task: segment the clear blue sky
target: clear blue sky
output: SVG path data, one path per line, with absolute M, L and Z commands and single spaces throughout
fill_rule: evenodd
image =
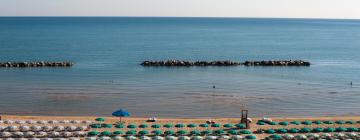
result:
M 355 18 L 360 19 L 360 0 L 0 0 L 0 16 L 166 16 L 217 17 L 259 17 L 312 18 Z

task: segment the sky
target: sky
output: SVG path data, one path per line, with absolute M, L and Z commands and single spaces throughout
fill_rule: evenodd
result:
M 331 18 L 360 19 L 360 0 L 0 0 L 0 16 L 138 16 L 167 17 L 260 17 L 291 18 Z

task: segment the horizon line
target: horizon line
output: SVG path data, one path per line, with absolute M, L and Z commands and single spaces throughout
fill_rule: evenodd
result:
M 238 18 L 257 19 L 304 19 L 323 20 L 360 20 L 360 18 L 324 18 L 318 17 L 314 18 L 310 17 L 244 17 L 238 16 L 240 17 L 232 16 L 90 16 L 79 16 L 73 15 L 75 16 L 0 16 L 0 18 L 8 17 L 19 18 L 26 18 L 30 17 L 39 18 L 43 18 L 47 17 L 50 18 L 63 17 L 67 17 L 72 18 L 72 17 L 76 18 L 76 17 L 80 18 L 84 17 L 85 18 L 91 17 L 102 18 L 108 18 L 112 17 L 117 18 L 115 17 L 122 18 L 223 18 L 234 19 Z

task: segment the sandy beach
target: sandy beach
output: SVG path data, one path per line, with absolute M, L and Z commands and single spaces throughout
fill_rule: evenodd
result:
M 360 123 L 356 122 L 360 120 L 360 116 L 355 116 L 353 117 L 325 117 L 303 118 L 271 118 L 275 122 L 310 121 L 333 121 L 333 122 L 341 120 L 344 121 L 352 121 L 356 123 L 351 124 L 335 124 L 321 124 L 303 125 L 305 124 L 295 125 L 291 124 L 286 126 L 280 125 L 258 125 L 256 124 L 260 118 L 252 118 L 253 120 L 250 130 L 254 132 L 259 129 L 275 129 L 284 128 L 288 129 L 293 128 L 298 128 L 298 129 L 306 127 L 309 128 L 323 128 L 334 127 L 332 128 L 343 127 L 347 128 L 352 127 L 360 128 Z M 231 124 L 236 124 L 240 123 L 240 118 L 207 118 L 199 119 L 185 118 L 181 119 L 167 118 L 157 118 L 157 122 L 146 122 L 149 118 L 122 118 L 126 125 L 131 124 L 141 125 L 139 124 L 148 124 L 150 126 L 145 130 L 155 130 L 154 128 L 149 127 L 153 124 L 160 124 L 162 125 L 170 123 L 173 124 L 180 124 L 178 123 L 187 124 L 201 124 L 206 123 L 206 121 L 210 119 L 214 121 L 219 124 L 223 124 L 218 128 L 211 127 L 205 128 L 197 127 L 196 130 L 217 130 L 222 129 L 227 130 L 222 125 L 230 123 Z M 2 120 L 32 120 L 36 121 L 41 120 L 49 121 L 50 120 L 79 120 L 83 121 L 85 120 L 92 121 L 96 123 L 95 119 L 102 116 L 39 116 L 24 116 L 6 115 L 2 115 Z M 121 128 L 121 129 L 113 127 L 114 128 L 106 128 L 94 129 L 99 132 L 106 131 L 112 131 L 120 130 L 125 132 L 131 129 L 127 128 Z M 110 124 L 114 124 L 119 121 L 119 118 L 113 117 L 102 117 L 106 119 L 103 123 Z M 181 130 L 186 130 L 190 131 L 195 129 L 186 127 L 182 128 L 170 128 L 160 127 L 162 128 L 155 129 L 164 131 L 171 129 L 176 131 Z M 258 139 L 262 139 L 271 134 L 254 134 Z M 134 128 L 138 131 L 144 130 L 143 128 Z M 89 131 L 94 130 L 90 129 Z M 5 124 L 0 124 L 1 125 Z

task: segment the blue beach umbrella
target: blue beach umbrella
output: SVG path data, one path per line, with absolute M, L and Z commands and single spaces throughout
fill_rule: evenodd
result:
M 121 123 L 121 118 L 124 117 L 130 116 L 131 115 L 128 111 L 121 109 L 112 113 L 113 116 L 120 117 L 120 121 Z

